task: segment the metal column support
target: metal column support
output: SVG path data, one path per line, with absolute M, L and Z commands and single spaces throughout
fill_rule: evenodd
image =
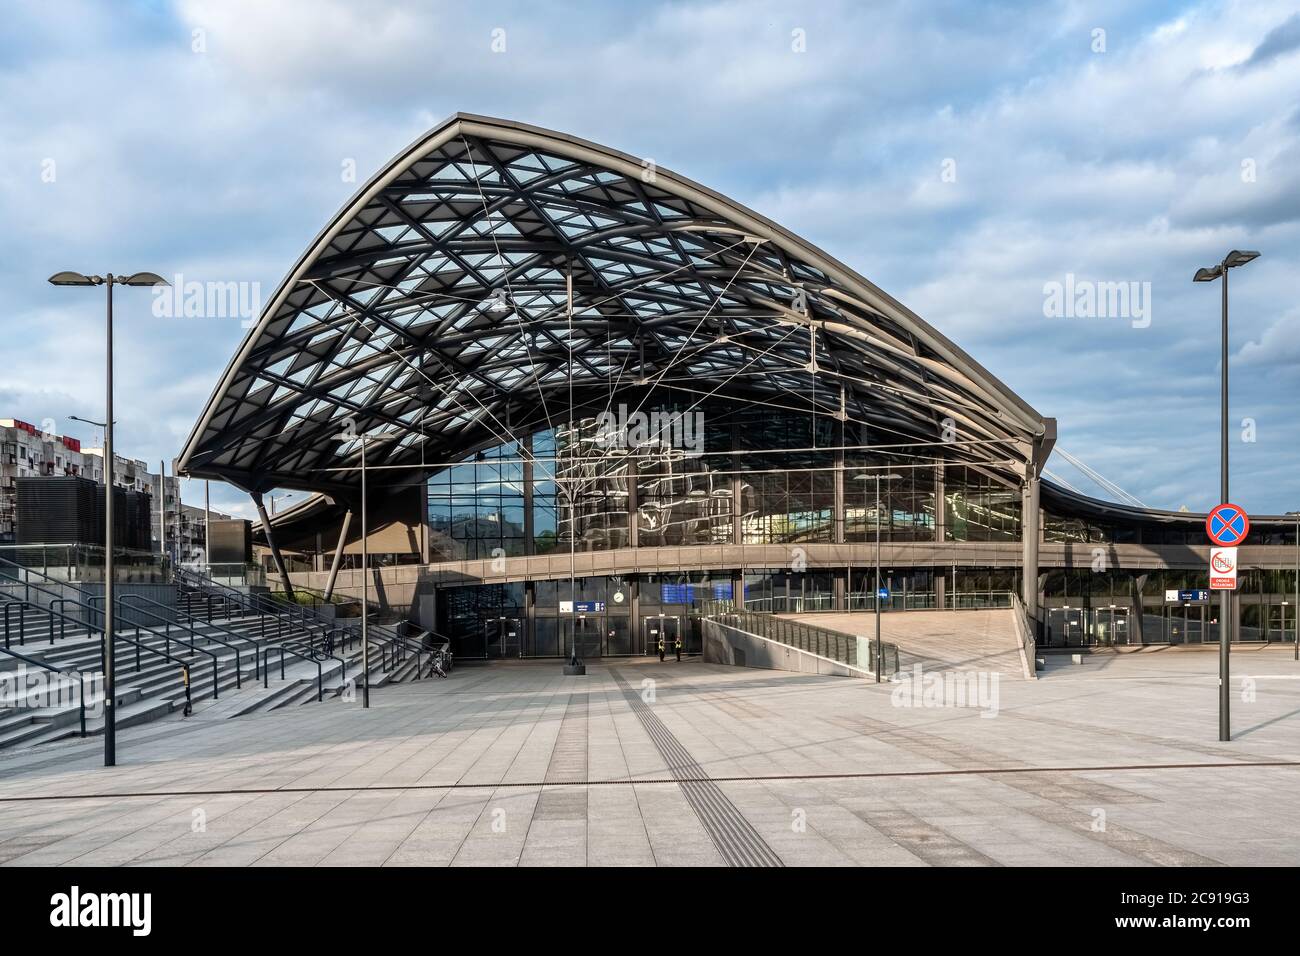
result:
M 524 511 L 524 555 L 535 555 L 535 527 L 533 510 L 534 500 L 534 485 L 535 475 L 532 438 L 531 433 L 519 440 L 522 462 L 522 476 Z
M 838 429 L 840 437 L 839 446 L 834 453 L 834 466 L 833 471 L 834 485 L 833 489 L 832 540 L 839 545 L 845 542 L 845 480 L 844 429 L 842 421 Z
M 286 566 L 278 546 L 274 538 L 269 518 L 260 492 L 252 492 L 251 496 L 259 515 L 274 562 L 283 582 L 286 595 L 290 601 L 294 601 L 294 594 Z
M 935 525 L 934 541 L 941 547 L 946 537 L 946 490 L 944 469 L 940 467 L 934 471 L 934 503 Z M 937 565 L 934 570 L 935 604 L 938 609 L 945 609 L 947 605 L 946 588 L 946 574 Z
M 1023 550 L 1022 571 L 1022 597 L 1036 642 L 1040 636 L 1038 588 L 1039 571 L 1040 511 L 1040 479 L 1032 473 L 1026 480 L 1022 490 L 1022 504 L 1021 529 Z
M 331 599 L 344 552 L 347 535 L 351 525 L 352 513 L 350 507 L 344 514 L 341 528 L 324 593 L 324 599 L 327 603 Z

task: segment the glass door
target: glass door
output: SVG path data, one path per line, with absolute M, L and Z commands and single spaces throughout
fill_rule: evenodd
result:
M 605 654 L 612 656 L 624 656 L 633 654 L 633 647 L 631 623 L 629 618 L 610 615 L 605 621 Z
M 1093 612 L 1088 609 L 1056 607 L 1047 609 L 1048 646 L 1061 647 L 1080 647 L 1089 646 L 1096 642 L 1091 625 Z
M 1095 631 L 1096 643 L 1105 646 L 1127 645 L 1129 641 L 1129 608 L 1112 608 L 1098 608 L 1095 612 Z
M 1268 612 L 1267 641 L 1272 642 L 1289 643 L 1295 641 L 1295 606 L 1289 604 L 1270 605 Z
M 581 659 L 601 658 L 604 644 L 604 617 L 591 617 L 584 614 L 577 617 L 573 624 L 575 631 L 577 648 Z
M 663 637 L 666 654 L 673 654 L 675 640 L 680 631 L 680 618 L 676 616 L 657 615 L 644 617 L 642 631 L 645 654 L 657 656 L 660 637 Z
M 499 617 L 484 623 L 486 653 L 487 659 L 518 658 L 522 656 L 523 647 L 522 636 L 523 631 L 522 622 L 516 618 Z

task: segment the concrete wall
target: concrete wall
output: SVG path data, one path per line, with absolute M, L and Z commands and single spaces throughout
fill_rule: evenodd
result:
M 773 669 L 830 676 L 854 677 L 872 679 L 873 675 L 866 671 L 753 635 L 717 621 L 709 619 L 702 622 L 703 654 L 705 662 L 740 666 Z

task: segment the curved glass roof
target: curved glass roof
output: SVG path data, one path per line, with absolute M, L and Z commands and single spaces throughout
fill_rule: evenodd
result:
M 368 447 L 370 466 L 442 462 L 528 431 L 591 416 L 624 402 L 634 407 L 648 392 L 673 393 L 687 404 L 716 395 L 864 422 L 873 444 L 945 444 L 944 457 L 1023 476 L 1053 426 L 952 343 L 899 303 L 833 258 L 743 206 L 651 163 L 566 135 L 500 119 L 457 114 L 409 147 L 360 189 L 294 264 L 221 379 L 178 459 L 182 474 L 227 480 L 252 492 L 278 486 L 344 492 L 356 485 L 359 442 L 336 437 L 366 433 L 391 439 Z

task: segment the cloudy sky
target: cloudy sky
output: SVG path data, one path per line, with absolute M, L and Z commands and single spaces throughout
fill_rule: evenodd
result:
M 98 436 L 68 416 L 102 417 L 102 293 L 46 285 L 53 271 L 153 271 L 190 280 L 259 283 L 266 296 L 357 185 L 343 174 L 354 163 L 359 183 L 448 113 L 467 111 L 507 117 L 576 134 L 639 155 L 715 188 L 807 237 L 906 303 L 1060 425 L 1060 446 L 1150 506 L 1204 510 L 1218 499 L 1219 287 L 1190 283 L 1193 272 L 1235 248 L 1260 249 L 1263 258 L 1233 273 L 1231 341 L 1233 498 L 1255 513 L 1300 509 L 1300 0 L 1186 3 L 763 3 L 474 3 L 212 0 L 93 3 L 9 0 L 0 45 L 0 315 L 0 417 L 55 421 L 59 430 L 88 441 Z M 155 318 L 147 289 L 118 293 L 118 449 L 151 462 L 175 456 L 245 331 L 237 318 Z M 1134 282 L 1143 310 L 1120 316 L 1046 316 L 1044 288 L 1066 283 Z M 1058 455 L 1048 468 L 1082 492 L 1109 496 Z M 214 506 L 249 514 L 245 497 L 214 485 Z M 192 482 L 185 499 L 201 504 L 202 485 Z

